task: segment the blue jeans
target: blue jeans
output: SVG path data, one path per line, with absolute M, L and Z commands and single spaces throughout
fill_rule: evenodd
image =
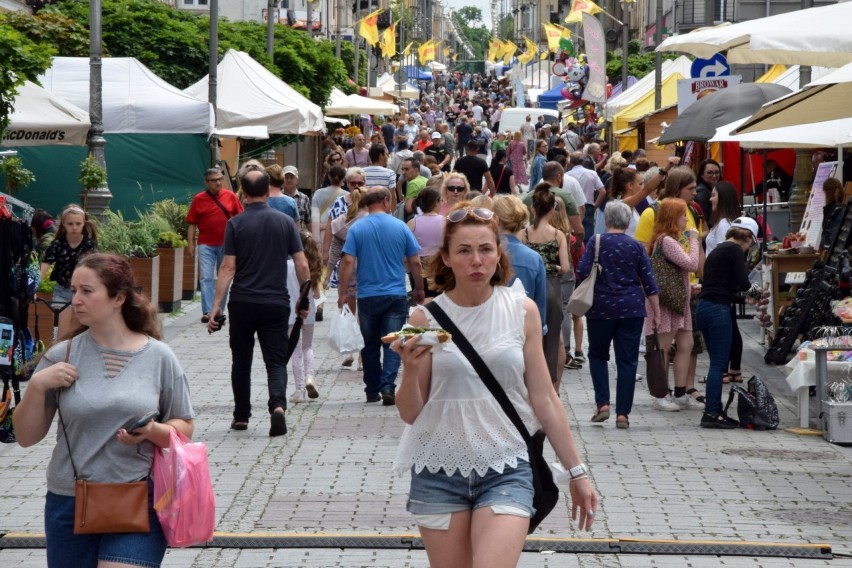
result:
M 610 395 L 608 365 L 610 345 L 614 344 L 617 371 L 616 396 L 616 413 L 628 416 L 632 408 L 638 363 L 639 345 L 645 318 L 599 319 L 586 318 L 586 325 L 589 343 L 588 354 L 589 367 L 595 392 L 595 401 L 597 405 L 610 405 Z
M 167 544 L 158 518 L 153 508 L 153 483 L 149 481 L 149 511 L 150 533 L 74 535 L 73 531 L 74 525 L 74 508 L 75 498 L 47 492 L 45 507 L 45 524 L 47 563 L 49 568 L 95 568 L 99 561 L 123 563 L 149 567 L 159 567 L 164 557 Z
M 390 349 L 390 344 L 383 344 L 381 337 L 389 333 L 400 330 L 405 323 L 408 315 L 406 296 L 375 296 L 364 298 L 358 298 L 357 303 L 359 322 L 365 345 L 361 352 L 365 387 L 365 393 L 369 396 L 374 396 L 383 391 L 395 392 L 395 382 L 401 362 L 400 356 Z
M 722 401 L 722 378 L 727 369 L 729 359 L 732 337 L 731 309 L 729 305 L 719 304 L 700 299 L 695 314 L 696 326 L 703 336 L 710 358 L 710 364 L 707 377 L 705 412 L 709 414 L 719 414 L 723 412 Z
M 231 301 L 228 306 L 230 329 L 229 341 L 232 352 L 232 362 L 231 379 L 235 405 L 233 415 L 235 420 L 247 422 L 251 416 L 251 372 L 256 332 L 266 368 L 269 395 L 268 408 L 270 415 L 277 406 L 286 409 L 287 363 L 289 305 L 283 306 Z
M 207 314 L 211 312 L 215 291 L 216 276 L 223 260 L 224 254 L 224 246 L 198 245 L 196 249 L 199 261 L 199 269 L 200 285 L 202 304 L 202 313 Z M 227 302 L 227 291 L 220 306 L 223 313 Z
M 589 239 L 595 234 L 595 209 L 593 204 L 585 204 L 584 215 L 582 222 L 584 233 L 584 243 L 588 244 Z

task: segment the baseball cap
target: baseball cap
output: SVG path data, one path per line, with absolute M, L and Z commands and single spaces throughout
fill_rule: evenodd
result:
M 441 139 L 442 137 L 441 133 L 440 133 L 436 131 L 431 134 L 431 138 L 434 139 Z
M 283 168 L 283 173 L 284 175 L 289 174 L 291 174 L 297 177 L 299 177 L 299 173 L 297 168 L 294 166 L 287 166 Z
M 751 232 L 754 240 L 757 241 L 759 230 L 758 223 L 752 218 L 743 216 L 736 219 L 731 223 L 731 228 L 738 228 L 745 229 Z

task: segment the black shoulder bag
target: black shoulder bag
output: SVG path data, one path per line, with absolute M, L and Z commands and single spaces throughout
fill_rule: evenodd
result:
M 554 508 L 559 501 L 559 491 L 554 481 L 549 465 L 543 455 L 545 432 L 540 429 L 531 436 L 519 415 L 503 389 L 486 364 L 444 310 L 434 301 L 425 306 L 443 328 L 452 335 L 452 340 L 467 358 L 485 385 L 498 402 L 507 416 L 518 430 L 527 445 L 528 456 L 533 475 L 534 496 L 533 500 L 534 514 L 530 519 L 528 534 L 532 533 Z
M 208 190 L 205 191 L 208 195 L 220 209 L 226 217 L 226 219 L 230 219 L 232 216 L 224 206 L 218 199 L 215 194 Z

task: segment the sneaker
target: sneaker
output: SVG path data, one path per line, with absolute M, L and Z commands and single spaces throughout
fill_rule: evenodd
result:
M 646 347 L 644 343 L 640 343 L 639 348 L 639 353 L 642 354 L 646 353 Z
M 394 391 L 389 390 L 381 391 L 381 396 L 382 402 L 384 406 L 391 406 L 395 405 L 395 395 Z
M 682 396 L 673 398 L 674 402 L 683 410 L 703 410 L 705 407 L 705 405 L 696 399 L 689 395 L 684 395 Z
M 281 436 L 287 434 L 287 429 L 284 409 L 280 407 L 276 407 L 271 416 L 271 424 L 269 432 L 269 437 Z
M 308 401 L 307 396 L 304 388 L 298 389 L 294 391 L 292 395 L 288 398 L 291 403 L 304 403 Z
M 654 408 L 661 411 L 667 411 L 669 412 L 678 411 L 682 408 L 673 400 L 672 394 L 669 394 L 662 398 L 656 398 L 654 401 Z
M 586 359 L 582 351 L 575 351 L 573 358 L 576 361 L 581 364 L 586 363 Z
M 703 428 L 718 429 L 734 429 L 738 427 L 739 423 L 723 414 L 712 414 L 704 413 L 701 418 L 700 425 Z
M 582 369 L 583 365 L 573 358 L 568 358 L 570 359 L 567 359 L 565 364 L 565 368 L 570 369 L 576 370 L 577 369 Z
M 205 324 L 209 322 L 209 313 L 204 313 L 201 318 L 201 323 L 205 323 Z
M 314 377 L 311 375 L 306 376 L 306 382 L 305 386 L 307 394 L 310 399 L 315 399 L 319 397 L 319 394 L 314 381 Z
M 343 367 L 351 367 L 354 362 L 354 357 L 352 354 L 348 354 L 343 361 L 342 364 Z

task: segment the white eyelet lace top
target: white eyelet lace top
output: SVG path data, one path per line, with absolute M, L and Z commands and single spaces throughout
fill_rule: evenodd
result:
M 467 477 L 473 469 L 482 476 L 490 469 L 502 473 L 506 465 L 516 468 L 519 458 L 528 461 L 527 449 L 522 437 L 456 345 L 451 341 L 433 348 L 431 384 L 429 398 L 414 423 L 406 427 L 402 436 L 393 468 L 396 475 L 402 475 L 412 467 L 419 473 L 424 467 L 434 474 L 443 468 L 449 476 L 458 470 Z M 526 297 L 521 284 L 517 281 L 512 288 L 497 286 L 488 301 L 476 307 L 460 307 L 443 294 L 435 299 L 464 334 L 492 372 L 507 394 L 531 434 L 541 428 L 532 410 L 524 380 L 524 301 Z M 424 308 L 423 312 L 434 327 L 439 326 Z

